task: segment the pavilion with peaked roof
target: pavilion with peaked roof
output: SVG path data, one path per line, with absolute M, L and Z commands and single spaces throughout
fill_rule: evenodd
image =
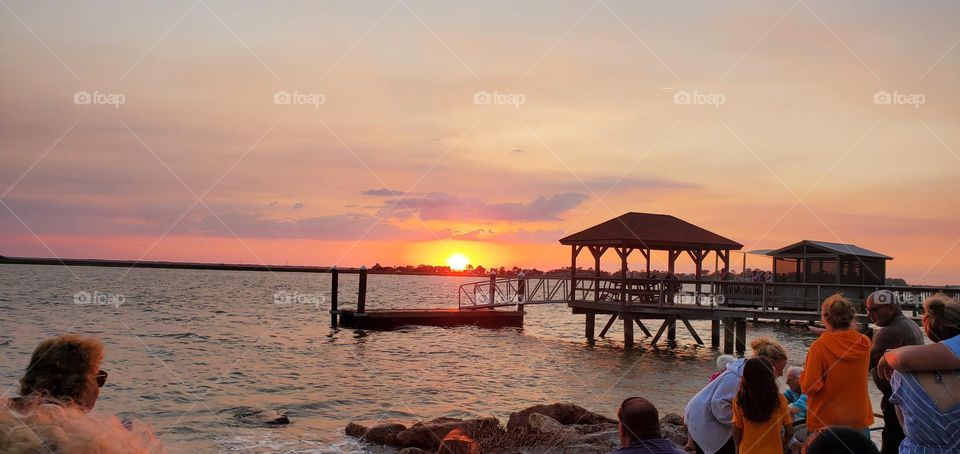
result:
M 740 250 L 743 245 L 727 238 L 670 215 L 630 212 L 622 215 L 560 239 L 561 244 L 571 246 L 571 276 L 576 278 L 577 258 L 584 246 L 592 253 L 595 263 L 594 270 L 599 278 L 600 272 L 600 259 L 608 249 L 613 248 L 621 259 L 621 269 L 622 277 L 626 277 L 628 270 L 628 256 L 635 250 L 640 251 L 646 262 L 647 277 L 650 277 L 651 250 L 668 251 L 668 272 L 674 275 L 676 261 L 685 251 L 696 265 L 696 278 L 699 279 L 702 274 L 704 260 L 711 251 L 723 264 L 725 271 L 720 279 L 724 279 L 730 272 L 730 250 Z

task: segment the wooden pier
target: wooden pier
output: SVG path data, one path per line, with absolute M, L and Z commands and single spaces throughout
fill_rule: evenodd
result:
M 484 328 L 522 327 L 524 312 L 516 310 L 469 310 L 453 309 L 385 309 L 371 310 L 361 313 L 350 310 L 339 311 L 341 325 L 351 328 L 379 330 L 391 330 L 410 325 L 448 327 L 469 325 Z
M 782 249 L 781 263 L 774 268 L 796 282 L 746 282 L 732 280 L 729 272 L 731 252 L 743 248 L 740 244 L 672 216 L 642 213 L 628 213 L 561 239 L 561 244 L 571 246 L 571 267 L 568 275 L 518 276 L 512 279 L 490 279 L 461 286 L 458 295 L 460 307 L 487 308 L 536 304 L 566 304 L 574 313 L 585 315 L 585 336 L 588 342 L 594 342 L 598 316 L 607 319 L 598 337 L 604 337 L 619 319 L 622 323 L 624 344 L 627 349 L 634 348 L 636 328 L 655 345 L 665 337 L 668 342 L 675 343 L 678 325 L 687 330 L 698 345 L 706 345 L 690 321 L 711 321 L 710 346 L 725 352 L 743 354 L 746 348 L 746 329 L 748 320 L 799 321 L 808 323 L 820 320 L 820 307 L 825 298 L 839 292 L 861 306 L 870 293 L 883 289 L 891 290 L 900 299 L 901 307 L 917 321 L 924 300 L 935 293 L 941 292 L 960 299 L 960 287 L 883 286 L 884 261 L 891 257 L 846 244 L 806 241 Z M 655 278 L 651 272 L 651 251 L 667 252 L 667 275 Z M 686 254 L 692 259 L 695 270 L 694 279 L 679 279 L 675 273 L 675 262 Z M 600 271 L 601 257 L 610 249 L 616 252 L 621 266 L 618 273 L 605 274 Z M 645 271 L 630 273 L 627 258 L 638 250 L 645 262 Z M 593 255 L 592 271 L 582 272 L 577 265 L 577 257 L 585 248 Z M 715 279 L 705 279 L 703 271 L 707 257 L 713 253 Z M 836 268 L 835 274 L 828 274 L 826 264 Z M 868 317 L 862 312 L 857 317 L 864 322 Z
M 406 326 L 435 326 L 439 327 L 472 326 L 488 328 L 522 327 L 524 312 L 521 305 L 515 310 L 502 310 L 494 308 L 417 308 L 379 309 L 367 310 L 366 305 L 367 281 L 368 272 L 364 266 L 358 270 L 358 288 L 356 309 L 340 310 L 339 305 L 339 271 L 335 267 L 327 270 L 331 277 L 331 300 L 330 313 L 332 326 L 342 325 L 349 328 L 379 330 L 391 330 Z

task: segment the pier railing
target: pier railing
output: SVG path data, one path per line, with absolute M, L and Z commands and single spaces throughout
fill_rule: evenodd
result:
M 458 303 L 460 308 L 491 308 L 516 305 L 579 302 L 606 303 L 612 305 L 682 305 L 761 309 L 765 312 L 779 310 L 817 312 L 824 299 L 836 293 L 841 293 L 855 302 L 862 304 L 870 293 L 883 289 L 891 290 L 897 297 L 903 309 L 917 315 L 922 314 L 922 302 L 939 291 L 960 300 L 960 287 L 906 286 L 885 286 L 767 282 L 717 281 L 686 279 L 660 279 L 576 276 L 554 274 L 524 277 L 496 278 L 464 284 L 459 287 Z

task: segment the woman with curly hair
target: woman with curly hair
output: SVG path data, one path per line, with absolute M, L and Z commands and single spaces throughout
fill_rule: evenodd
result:
M 115 416 L 91 411 L 99 396 L 99 389 L 106 383 L 107 373 L 99 367 L 104 357 L 104 347 L 98 339 L 74 334 L 66 334 L 41 342 L 34 350 L 25 373 L 20 381 L 19 397 L 0 402 L 0 453 L 21 454 L 46 452 L 70 454 L 104 454 L 165 453 L 165 449 L 147 425 L 136 420 L 122 421 Z
M 806 364 L 800 379 L 800 388 L 808 396 L 807 429 L 809 434 L 823 427 L 835 425 L 849 427 L 866 433 L 873 422 L 872 406 L 868 392 L 868 383 L 871 342 L 869 338 L 850 328 L 857 312 L 852 303 L 840 294 L 835 294 L 825 300 L 821 307 L 821 318 L 827 330 L 811 345 L 807 355 Z
M 785 396 L 779 392 L 779 388 L 771 366 L 764 358 L 751 358 L 745 362 L 738 392 L 733 404 L 733 438 L 739 454 L 782 454 L 786 443 L 793 435 L 792 419 Z
M 99 390 L 106 382 L 107 372 L 99 368 L 104 356 L 104 350 L 101 341 L 92 337 L 85 337 L 75 334 L 65 334 L 44 341 L 35 348 L 25 373 L 20 382 L 20 391 L 21 399 L 32 397 L 73 403 L 86 411 L 92 410 L 99 395 Z

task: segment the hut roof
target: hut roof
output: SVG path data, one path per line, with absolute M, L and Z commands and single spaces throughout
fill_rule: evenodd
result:
M 892 257 L 873 251 L 851 244 L 838 243 L 810 240 L 803 240 L 801 241 L 772 251 L 767 254 L 771 256 L 788 255 L 798 255 L 796 254 L 786 254 L 786 252 L 792 249 L 805 244 L 830 252 L 845 255 L 879 258 L 887 260 L 894 259 Z
M 567 245 L 625 247 L 648 248 L 656 250 L 718 249 L 740 250 L 743 245 L 724 237 L 670 215 L 629 212 L 561 239 L 560 244 Z

